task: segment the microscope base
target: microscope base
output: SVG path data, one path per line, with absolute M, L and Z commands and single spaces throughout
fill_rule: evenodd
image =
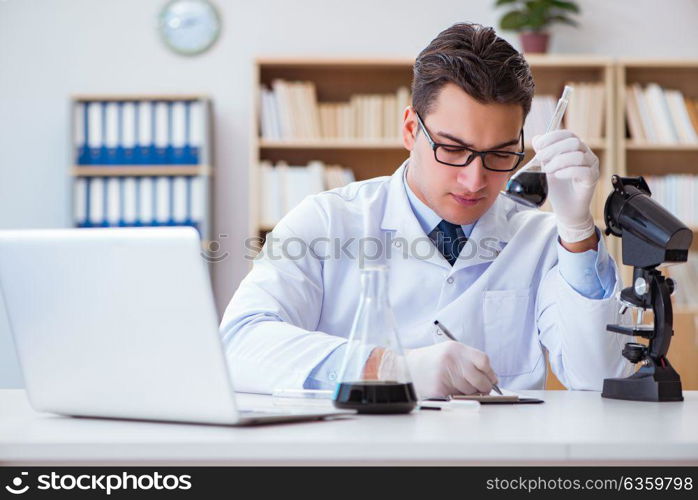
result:
M 641 370 L 627 378 L 610 378 L 604 380 L 602 397 L 613 399 L 662 402 L 671 401 L 683 401 L 681 380 L 673 369 L 667 370 L 657 367 L 654 373 Z

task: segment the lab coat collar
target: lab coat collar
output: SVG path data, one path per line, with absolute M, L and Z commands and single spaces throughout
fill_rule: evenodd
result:
M 496 257 L 513 235 L 513 228 L 509 221 L 510 215 L 516 212 L 516 203 L 500 194 L 496 201 L 480 218 L 476 223 L 469 238 L 458 259 L 452 268 L 454 272 L 460 269 L 485 262 L 490 262 Z M 410 243 L 419 238 L 424 239 L 426 236 L 411 208 L 404 186 L 404 172 L 408 164 L 409 158 L 391 175 L 384 213 L 381 223 L 381 230 L 393 230 Z M 439 252 L 434 252 L 433 257 L 428 260 L 437 265 L 451 269 L 450 265 Z M 490 248 L 495 248 L 494 253 Z

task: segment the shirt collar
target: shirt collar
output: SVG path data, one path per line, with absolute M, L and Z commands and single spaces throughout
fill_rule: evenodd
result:
M 407 211 L 412 210 L 408 196 L 405 180 L 405 170 L 409 162 L 409 157 L 392 175 L 386 187 L 387 192 L 382 200 L 383 215 L 378 227 L 382 231 L 396 231 L 396 236 L 405 238 L 410 246 L 426 239 L 425 233 L 416 217 L 406 216 Z M 480 245 L 484 248 L 492 248 L 493 241 L 498 255 L 517 230 L 516 224 L 512 224 L 510 218 L 519 211 L 533 209 L 526 209 L 504 196 L 498 196 L 494 203 L 478 220 L 474 226 L 466 244 Z M 472 258 L 466 259 L 459 259 L 453 267 L 442 257 L 437 252 L 426 260 L 452 272 L 456 272 L 463 268 L 492 261 L 492 257 L 485 252 L 476 252 Z M 373 224 L 373 218 L 365 217 L 365 224 Z
M 404 169 L 403 177 L 405 189 L 409 203 L 413 212 L 425 234 L 429 235 L 436 226 L 441 222 L 442 218 L 416 196 L 410 187 L 407 181 L 407 168 Z M 471 232 L 477 221 L 475 223 L 468 225 L 461 225 L 465 236 L 470 237 Z

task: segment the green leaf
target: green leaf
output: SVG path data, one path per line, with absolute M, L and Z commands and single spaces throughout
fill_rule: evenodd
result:
M 530 13 L 528 17 L 528 23 L 531 29 L 536 30 L 540 30 L 546 26 L 548 17 L 547 8 L 543 5 L 538 5 L 531 9 Z
M 552 5 L 560 9 L 567 10 L 571 12 L 578 13 L 580 12 L 580 8 L 576 3 L 568 1 L 562 0 L 551 0 Z
M 496 0 L 495 5 L 495 7 L 499 7 L 503 5 L 515 3 L 516 2 L 520 0 Z
M 519 31 L 526 27 L 528 23 L 528 19 L 524 12 L 520 11 L 511 11 L 504 15 L 500 20 L 500 28 L 504 30 Z

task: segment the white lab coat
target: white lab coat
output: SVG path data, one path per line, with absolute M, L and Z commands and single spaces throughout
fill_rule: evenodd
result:
M 604 378 L 630 375 L 633 367 L 621 355 L 622 345 L 632 339 L 606 331 L 606 323 L 628 323 L 629 318 L 621 317 L 615 293 L 622 284 L 615 265 L 616 287 L 611 298 L 592 300 L 580 295 L 560 275 L 557 265 L 557 235 L 554 214 L 526 208 L 501 195 L 478 221 L 453 268 L 427 238 L 410 208 L 404 185 L 404 163 L 393 175 L 363 181 L 307 198 L 280 221 L 248 275 L 241 283 L 222 318 L 221 331 L 236 390 L 269 393 L 278 388 L 301 388 L 309 373 L 348 337 L 360 294 L 359 237 L 377 238 L 364 244 L 366 260 L 376 255 L 376 240 L 385 241 L 381 259 L 389 264 L 389 295 L 403 348 L 417 348 L 448 340 L 432 325 L 435 319 L 446 325 L 459 341 L 487 353 L 503 387 L 511 389 L 543 389 L 546 377 L 544 349 L 548 350 L 553 371 L 568 389 L 600 390 Z M 354 252 L 355 259 L 341 253 L 341 247 Z M 281 241 L 287 252 L 281 258 Z

